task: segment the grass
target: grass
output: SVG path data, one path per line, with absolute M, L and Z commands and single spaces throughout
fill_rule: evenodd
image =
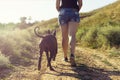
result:
M 109 66 L 113 66 L 109 61 L 105 59 L 106 60 L 102 60 L 102 62 Z
M 82 28 L 78 30 L 77 37 L 78 42 L 79 42 L 84 46 L 94 48 L 94 49 L 99 48 L 105 48 L 106 49 L 111 48 L 115 46 L 119 46 L 120 44 L 120 27 L 118 26 L 112 26 L 108 25 L 110 26 L 97 27 L 99 26 L 93 27 L 88 27 L 90 28 L 86 27 Z
M 99 9 L 86 13 L 82 13 L 81 16 L 88 15 L 87 17 L 82 19 L 79 26 L 77 34 L 77 38 L 78 42 L 82 45 L 81 46 L 91 47 L 89 48 L 93 48 L 97 49 L 95 48 L 109 49 L 115 46 L 119 46 L 120 44 L 120 22 L 119 24 L 120 20 L 120 4 L 119 6 L 120 1 L 116 1 L 115 3 L 111 4 Z
M 33 33 L 33 29 L 29 28 L 30 29 L 21 30 L 17 29 L 13 30 L 9 29 L 11 30 L 8 29 L 4 30 L 5 29 L 1 30 L 0 29 L 0 34 L 2 33 L 2 35 L 0 35 L 0 42 L 1 42 L 0 47 L 0 70 L 1 70 L 3 74 L 0 73 L 1 75 L 0 74 L 0 79 L 3 78 L 3 79 L 7 76 L 11 74 L 12 71 L 10 70 L 14 69 L 16 69 L 11 66 L 17 67 L 18 66 L 29 66 L 34 64 L 34 61 L 33 63 L 35 52 L 36 54 L 37 46 L 36 48 L 37 43 L 36 40 L 38 39 L 35 39 L 35 35 Z
M 109 52 L 109 57 L 112 58 L 119 58 L 120 56 L 120 50 L 115 48 L 116 47 L 112 48 Z
M 3 54 L 0 52 L 0 66 L 2 66 L 0 67 L 7 66 L 10 64 L 9 57 L 7 57 Z
M 118 51 L 113 51 L 111 52 L 110 53 L 110 57 L 119 57 L 120 56 L 120 52 Z

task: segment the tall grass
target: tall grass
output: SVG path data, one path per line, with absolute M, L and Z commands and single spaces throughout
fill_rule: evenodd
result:
M 2 53 L 3 54 L 7 56 L 9 56 L 10 63 L 14 65 L 20 65 L 27 66 L 31 64 L 32 64 L 32 59 L 34 59 L 34 56 L 36 52 L 37 54 L 39 49 L 38 44 L 38 42 L 37 42 L 39 38 L 36 37 L 34 33 L 34 26 L 39 26 L 40 28 L 40 33 L 45 34 L 43 33 L 49 29 L 52 30 L 56 28 L 57 27 L 58 27 L 57 21 L 56 18 L 54 19 L 50 19 L 52 20 L 45 21 L 38 23 L 37 23 L 33 26 L 26 29 L 23 29 L 21 30 L 15 27 L 17 25 L 10 23 L 12 24 L 0 24 L 0 34 L 3 34 L 1 35 L 0 36 L 0 42 L 1 42 L 0 46 L 0 50 Z
M 5 55 L 0 52 L 0 67 L 7 67 L 10 63 L 9 58 L 5 56 Z
M 17 30 L 9 31 L 1 31 L 0 33 L 2 33 L 2 35 L 0 35 L 0 40 L 1 44 L 0 45 L 0 49 L 2 53 L 3 54 L 7 56 L 9 56 L 10 62 L 15 65 L 22 65 L 26 66 L 31 64 L 32 63 L 31 60 L 32 59 L 35 57 L 33 56 L 36 52 L 36 45 L 37 43 L 35 38 L 33 34 L 33 29 L 29 29 L 21 30 L 17 29 L 19 30 L 15 29 Z
M 94 48 L 100 48 L 109 49 L 115 46 L 119 47 L 120 45 L 120 4 L 119 6 L 120 2 L 120 1 L 116 1 L 115 3 L 111 4 L 99 9 L 95 10 L 89 13 L 91 14 L 91 15 L 87 17 L 82 19 L 80 24 L 79 27 L 77 34 L 77 39 L 81 45 L 82 46 L 84 46 Z M 87 15 L 87 13 L 83 14 L 86 15 Z
M 106 26 L 102 27 L 91 27 L 87 28 L 89 27 L 79 29 L 77 35 L 77 39 L 80 41 L 81 45 L 88 47 L 95 48 L 103 48 L 103 47 L 107 49 L 108 48 L 110 48 L 116 46 L 120 46 L 120 27 L 118 26 Z

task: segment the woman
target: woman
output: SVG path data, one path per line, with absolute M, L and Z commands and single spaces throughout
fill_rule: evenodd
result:
M 64 59 L 67 63 L 68 59 L 68 55 L 67 57 L 68 49 L 68 43 L 69 41 L 70 51 L 70 62 L 72 66 L 76 66 L 74 52 L 75 54 L 75 47 L 76 39 L 75 34 L 76 36 L 77 28 L 78 26 L 80 21 L 79 12 L 82 6 L 82 0 L 56 0 L 56 8 L 59 13 L 59 17 L 58 17 L 60 28 L 61 26 L 62 38 L 62 46 L 64 54 Z

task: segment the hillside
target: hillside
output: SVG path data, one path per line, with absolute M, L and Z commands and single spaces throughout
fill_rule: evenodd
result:
M 28 27 L 24 29 L 24 28 L 20 29 L 15 26 L 17 25 L 12 23 L 5 26 L 5 24 L 0 24 L 0 36 L 0 80 L 119 80 L 120 78 L 120 5 L 120 1 L 116 2 L 99 9 L 90 12 L 84 13 L 80 13 L 81 17 L 81 22 L 78 29 L 77 35 L 77 39 L 76 56 L 77 67 L 71 67 L 69 61 L 68 63 L 63 61 L 62 62 L 63 56 L 63 54 L 61 44 L 61 33 L 58 24 L 57 18 L 51 19 L 47 21 L 36 22 L 33 26 L 28 26 Z M 55 72 L 49 70 L 47 67 L 46 62 L 47 64 L 45 53 L 43 56 L 42 67 L 41 71 L 37 71 L 37 67 L 39 55 L 39 46 L 38 48 L 40 38 L 39 38 L 34 34 L 34 30 L 35 26 L 39 26 L 40 28 L 39 33 L 44 35 L 49 28 L 52 32 L 55 28 L 57 30 L 58 50 L 58 54 L 56 58 L 56 61 L 52 62 L 53 68 L 55 68 Z
M 91 16 L 87 17 L 88 18 L 81 21 L 81 26 L 95 26 L 93 25 L 103 26 L 107 24 L 116 25 L 120 25 L 119 21 L 120 23 L 120 4 L 119 6 L 120 2 L 120 1 L 118 1 L 116 2 L 111 4 L 99 9 L 89 12 L 89 14 L 93 14 Z
M 120 1 L 118 1 L 116 2 L 99 9 L 89 12 L 90 13 L 84 13 L 87 15 L 91 15 L 82 19 L 80 24 L 79 27 L 77 34 L 77 38 L 78 40 L 81 44 L 83 46 L 94 48 L 102 48 L 107 49 L 113 47 L 119 47 L 120 43 L 120 16 Z M 93 42 L 95 43 L 92 43 Z

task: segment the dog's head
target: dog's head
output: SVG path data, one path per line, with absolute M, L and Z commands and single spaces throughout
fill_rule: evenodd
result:
M 56 37 L 56 30 L 52 31 L 51 30 L 47 30 L 46 33 L 49 34 L 50 34 Z
M 39 34 L 38 29 L 39 31 L 39 27 L 38 26 L 34 28 L 34 33 L 39 37 L 44 38 L 46 36 L 44 35 Z M 52 35 L 56 37 L 56 30 L 52 31 L 51 30 L 47 30 L 46 32 L 45 30 L 46 35 Z

